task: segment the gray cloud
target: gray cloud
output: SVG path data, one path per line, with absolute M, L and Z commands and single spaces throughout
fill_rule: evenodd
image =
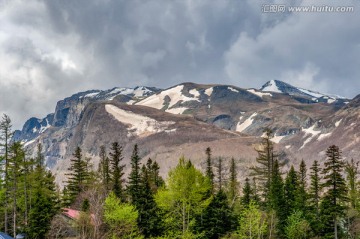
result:
M 104 89 L 116 86 L 127 86 L 144 85 L 167 87 L 185 81 L 191 81 L 201 83 L 228 83 L 243 87 L 259 87 L 268 80 L 277 78 L 299 86 L 352 97 L 358 93 L 359 85 L 359 53 L 360 33 L 357 29 L 360 15 L 356 8 L 354 13 L 323 13 L 267 14 L 261 13 L 261 5 L 267 3 L 280 3 L 285 1 L 266 1 L 244 0 L 215 1 L 199 0 L 195 1 L 139 0 L 130 1 L 124 0 L 87 0 L 69 1 L 53 0 L 43 1 L 29 0 L 25 1 L 17 0 L 12 1 L 0 0 L 0 65 L 0 111 L 8 113 L 13 119 L 15 127 L 19 128 L 24 121 L 31 116 L 42 117 L 52 111 L 57 101 L 75 92 L 90 89 Z M 321 4 L 360 5 L 355 1 L 340 0 L 319 2 Z M 301 4 L 297 1 L 285 0 L 286 4 Z M 314 4 L 314 1 L 302 1 L 302 4 Z

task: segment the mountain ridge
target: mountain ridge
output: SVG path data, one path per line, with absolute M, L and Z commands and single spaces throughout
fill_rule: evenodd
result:
M 299 93 L 297 88 L 283 82 L 275 82 L 280 92 L 269 91 L 269 85 L 274 82 L 269 82 L 259 89 L 246 89 L 230 85 L 212 84 L 198 84 L 189 82 L 176 85 L 163 90 L 149 87 L 122 88 L 118 87 L 103 91 L 93 90 L 77 93 L 58 102 L 54 112 L 43 119 L 30 118 L 24 125 L 23 129 L 15 134 L 14 139 L 22 142 L 33 153 L 37 143 L 43 143 L 47 165 L 59 175 L 59 181 L 63 178 L 75 146 L 82 146 L 85 153 L 97 159 L 98 150 L 96 146 L 107 145 L 112 141 L 120 140 L 125 149 L 125 155 L 130 154 L 131 145 L 136 142 L 144 149 L 143 157 L 149 157 L 162 162 L 166 171 L 177 161 L 176 157 L 186 148 L 186 156 L 191 157 L 198 164 L 207 145 L 211 145 L 227 157 L 234 157 L 240 153 L 236 148 L 241 148 L 248 159 L 243 160 L 244 170 L 256 153 L 253 149 L 254 145 L 261 137 L 265 128 L 271 128 L 274 133 L 273 141 L 280 152 L 288 157 L 296 157 L 297 152 L 302 152 L 310 162 L 324 151 L 324 147 L 332 141 L 349 150 L 344 157 L 353 157 L 360 154 L 351 141 L 358 136 L 359 96 L 350 101 L 343 98 L 330 101 L 322 95 L 316 100 L 307 94 Z M 349 132 L 344 137 L 340 132 Z M 195 144 L 198 150 L 191 149 Z

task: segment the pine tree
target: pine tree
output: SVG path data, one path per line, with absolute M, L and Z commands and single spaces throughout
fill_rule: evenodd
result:
M 231 200 L 232 204 L 237 200 L 239 188 L 239 184 L 237 180 L 237 170 L 235 160 L 234 158 L 231 159 L 230 170 L 229 188 L 229 199 Z
M 59 201 L 57 197 L 55 179 L 51 172 L 46 170 L 41 152 L 41 145 L 38 146 L 37 161 L 36 159 L 37 164 L 34 173 L 34 181 L 32 184 L 33 196 L 32 205 L 30 211 L 29 225 L 27 231 L 31 239 L 32 238 L 45 239 L 48 231 L 49 231 L 52 218 L 54 217 L 59 208 L 58 205 Z
M 135 144 L 132 154 L 131 159 L 131 170 L 128 181 L 128 185 L 127 190 L 130 196 L 132 204 L 136 207 L 138 208 L 139 207 L 139 203 L 140 195 L 142 189 L 140 187 L 140 160 L 141 160 L 138 154 L 138 146 L 139 145 Z
M 150 186 L 153 193 L 155 194 L 159 188 L 163 186 L 165 183 L 163 179 L 160 175 L 160 168 L 157 162 L 155 160 L 154 163 L 150 157 L 147 161 L 146 166 L 147 174 L 148 172 L 149 182 Z
M 257 204 L 261 203 L 260 202 L 260 197 L 258 191 L 257 182 L 255 177 L 253 177 L 252 180 L 252 186 L 251 186 L 253 197 L 252 195 L 252 200 Z
M 204 238 L 209 239 L 216 239 L 220 238 L 227 233 L 231 232 L 232 230 L 236 229 L 236 218 L 232 210 L 229 206 L 227 197 L 223 190 L 220 189 L 216 194 L 213 199 L 210 203 L 206 208 L 202 216 L 202 221 L 201 226 L 197 227 L 198 231 L 204 233 Z
M 110 181 L 111 183 L 110 172 L 109 158 L 107 155 L 105 146 L 101 146 L 100 149 L 100 158 L 99 169 L 99 173 L 101 177 L 101 182 L 107 191 L 110 190 Z
M 342 175 L 345 165 L 341 157 L 341 152 L 337 146 L 333 145 L 326 150 L 327 159 L 324 164 L 323 174 L 325 182 L 322 185 L 326 192 L 324 199 L 322 203 L 322 220 L 325 224 L 324 233 L 325 238 L 338 238 L 338 218 L 345 214 L 346 207 L 344 203 L 348 201 L 347 194 L 347 189 L 346 185 L 345 180 Z
M 251 201 L 252 201 L 253 193 L 249 180 L 249 178 L 247 178 L 246 177 L 245 182 L 242 192 L 243 192 L 243 194 L 241 198 L 241 204 L 246 207 L 248 207 L 249 206 Z
M 273 134 L 270 129 L 265 129 L 265 134 L 259 147 L 260 148 L 254 149 L 258 152 L 258 157 L 256 158 L 257 166 L 251 168 L 252 172 L 252 175 L 256 177 L 257 181 L 260 182 L 261 189 L 263 195 L 262 195 L 265 200 L 265 204 L 267 204 L 268 195 L 270 188 L 274 167 L 274 162 L 277 160 L 278 156 L 274 151 L 274 147 L 272 142 Z
M 4 229 L 5 233 L 8 233 L 9 220 L 8 211 L 9 206 L 8 183 L 9 174 L 8 170 L 9 166 L 9 156 L 10 144 L 13 134 L 11 120 L 9 116 L 5 114 L 4 114 L 1 121 L 0 122 L 0 137 L 1 143 L 0 145 L 3 149 L 4 154 L 2 158 L 3 158 L 1 164 L 4 165 L 4 195 Z
M 359 199 L 358 182 L 359 166 L 359 162 L 355 162 L 352 158 L 351 161 L 346 163 L 345 168 L 347 183 L 347 185 L 349 189 L 348 195 L 350 202 L 352 208 L 355 209 L 359 208 Z
M 310 224 L 316 236 L 318 236 L 320 231 L 321 224 L 320 219 L 320 199 L 321 187 L 320 168 L 319 162 L 315 160 L 311 168 L 310 178 L 311 180 L 310 184 L 309 197 L 309 205 L 311 222 Z
M 271 179 L 270 190 L 268 196 L 268 207 L 270 211 L 272 210 L 276 212 L 276 215 L 279 220 L 279 221 L 278 225 L 277 223 L 279 236 L 280 238 L 282 234 L 283 236 L 283 231 L 286 218 L 286 212 L 284 207 L 285 201 L 284 199 L 283 182 L 280 171 L 279 166 L 278 160 L 275 160 L 273 168 L 272 178 Z
M 112 172 L 111 176 L 112 180 L 112 190 L 114 193 L 120 200 L 124 200 L 123 189 L 123 183 L 122 178 L 124 174 L 123 170 L 124 170 L 125 165 L 121 165 L 121 161 L 123 160 L 122 153 L 122 147 L 117 143 L 119 142 L 113 142 L 112 145 L 110 155 L 110 161 L 112 168 Z
M 284 188 L 285 210 L 287 215 L 290 215 L 296 208 L 296 203 L 297 195 L 299 188 L 299 183 L 298 176 L 293 166 L 292 165 L 289 171 L 285 180 Z
M 151 179 L 150 179 L 147 168 L 143 164 L 141 171 L 139 186 L 139 198 L 137 199 L 138 203 L 136 208 L 137 208 L 139 214 L 138 221 L 138 226 L 145 238 L 148 238 L 158 236 L 162 233 L 163 228 L 162 227 L 162 221 L 159 215 L 159 209 L 155 201 L 153 192 L 152 192 L 150 184 Z
M 300 164 L 299 171 L 299 184 L 296 201 L 296 209 L 306 213 L 306 212 L 307 199 L 308 197 L 306 189 L 307 185 L 307 178 L 306 180 L 307 174 L 306 176 L 307 169 L 304 160 L 302 160 Z
M 70 199 L 71 202 L 75 202 L 74 201 L 79 194 L 81 192 L 85 190 L 89 176 L 86 162 L 85 161 L 82 157 L 82 152 L 80 147 L 77 147 L 74 152 L 73 157 L 70 161 L 71 164 L 68 170 L 71 171 L 67 174 L 68 178 L 67 183 L 67 188 Z
M 206 164 L 206 175 L 208 178 L 210 182 L 211 186 L 211 193 L 214 193 L 214 175 L 212 167 L 211 150 L 211 149 L 212 148 L 208 147 L 205 152 L 207 157 Z
M 11 145 L 9 150 L 8 167 L 8 184 L 9 196 L 12 200 L 12 224 L 13 236 L 16 237 L 17 233 L 19 219 L 18 216 L 18 199 L 20 195 L 20 186 L 22 174 L 21 170 L 24 162 L 25 153 L 20 142 L 16 142 Z
M 218 187 L 218 191 L 222 190 L 223 182 L 223 160 L 220 156 L 218 159 L 217 170 L 217 179 Z

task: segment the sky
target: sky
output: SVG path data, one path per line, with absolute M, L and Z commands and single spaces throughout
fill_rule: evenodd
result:
M 21 128 L 23 123 L 30 117 L 42 117 L 54 111 L 57 101 L 77 92 L 92 89 L 108 89 L 116 86 L 131 87 L 141 85 L 165 88 L 184 82 L 229 84 L 245 88 L 259 88 L 267 81 L 276 79 L 301 87 L 326 93 L 330 93 L 352 98 L 360 93 L 360 0 L 174 0 L 0 0 L 0 114 L 7 113 L 12 119 L 14 128 Z M 354 12 L 290 12 L 289 6 L 350 6 L 354 7 Z M 270 13 L 269 8 L 273 7 L 286 6 L 285 10 Z

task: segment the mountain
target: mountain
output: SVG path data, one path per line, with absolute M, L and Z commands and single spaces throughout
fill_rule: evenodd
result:
M 213 147 L 213 157 L 237 158 L 242 177 L 246 176 L 249 166 L 253 164 L 256 153 L 254 146 L 260 141 L 265 128 L 271 128 L 275 134 L 273 139 L 280 154 L 288 159 L 289 165 L 304 158 L 310 165 L 314 159 L 324 158 L 325 149 L 330 145 L 335 143 L 343 148 L 345 158 L 358 157 L 360 152 L 357 147 L 360 134 L 359 116 L 360 112 L 360 95 L 352 100 L 328 95 L 314 92 L 295 87 L 281 81 L 270 81 L 259 89 L 247 89 L 229 85 L 184 83 L 162 90 L 150 87 L 118 88 L 103 91 L 95 90 L 78 93 L 58 102 L 54 112 L 43 119 L 30 118 L 24 125 L 22 130 L 16 132 L 14 139 L 21 141 L 33 153 L 37 143 L 43 143 L 47 165 L 56 173 L 58 182 L 62 183 L 75 147 L 81 146 L 86 156 L 94 158 L 94 164 L 97 164 L 100 145 L 109 145 L 114 141 L 119 141 L 123 145 L 125 162 L 129 162 L 132 148 L 135 143 L 140 146 L 142 159 L 150 157 L 160 163 L 163 177 L 182 155 L 192 160 L 194 164 L 200 166 L 204 160 L 204 152 L 207 146 Z
M 35 139 L 51 126 L 70 128 L 77 125 L 82 115 L 85 106 L 93 102 L 102 101 L 116 101 L 131 104 L 161 90 L 154 87 L 139 86 L 134 88 L 124 88 L 116 87 L 105 91 L 99 90 L 93 90 L 77 93 L 58 102 L 55 109 L 55 112 L 50 114 L 43 119 L 39 119 L 34 117 L 26 121 L 22 129 L 15 131 L 14 140 L 25 142 L 27 145 Z
M 270 92 L 283 93 L 299 97 L 303 97 L 309 100 L 309 102 L 318 103 L 318 102 L 333 103 L 342 104 L 346 102 L 348 102 L 348 100 L 343 97 L 332 95 L 325 94 L 293 86 L 287 83 L 277 80 L 272 80 L 270 81 L 269 81 L 260 88 L 261 91 Z

